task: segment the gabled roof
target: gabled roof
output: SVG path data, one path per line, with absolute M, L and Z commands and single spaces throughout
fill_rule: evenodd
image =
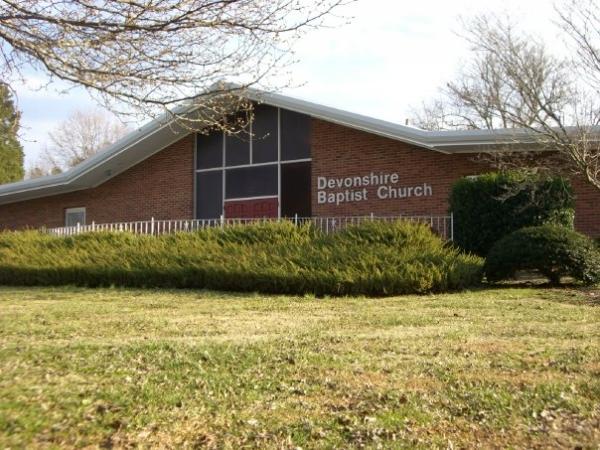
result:
M 513 143 L 517 140 L 521 142 L 533 142 L 530 135 L 524 132 L 515 132 L 515 130 L 471 130 L 449 131 L 428 131 L 417 128 L 402 125 L 326 106 L 279 94 L 255 91 L 251 91 L 248 95 L 248 99 L 301 113 L 330 122 L 415 145 L 419 147 L 443 153 L 472 152 L 478 152 L 477 146 L 483 146 Z
M 182 138 L 191 131 L 174 122 L 173 113 L 158 118 L 122 138 L 102 152 L 61 174 L 8 184 L 0 185 L 0 204 L 4 204 L 65 193 L 95 187 L 130 168 Z M 245 89 L 242 94 L 249 100 L 305 114 L 323 120 L 414 145 L 423 149 L 447 154 L 462 152 L 479 152 L 483 147 L 516 142 L 515 131 L 503 130 L 494 131 L 482 130 L 456 131 L 426 131 L 373 118 L 279 94 L 269 93 L 253 89 Z M 188 106 L 176 108 L 174 114 L 178 115 L 192 113 L 198 106 Z M 520 133 L 519 142 L 531 142 L 525 133 Z

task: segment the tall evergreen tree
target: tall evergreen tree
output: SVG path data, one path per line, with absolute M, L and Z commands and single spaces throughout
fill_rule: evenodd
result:
M 24 176 L 24 156 L 23 149 L 18 139 L 17 135 L 20 125 L 20 112 L 16 110 L 14 104 L 10 90 L 6 84 L 0 82 L 0 184 L 8 183 L 21 180 Z

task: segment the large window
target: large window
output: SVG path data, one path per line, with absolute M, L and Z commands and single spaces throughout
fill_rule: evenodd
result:
M 311 211 L 310 142 L 310 117 L 297 113 L 266 105 L 256 105 L 251 124 L 234 134 L 216 130 L 208 135 L 199 135 L 197 139 L 196 206 L 196 218 L 219 218 L 227 210 L 227 215 L 236 214 L 237 210 L 252 213 L 268 204 L 270 216 L 272 209 L 283 216 L 310 216 Z

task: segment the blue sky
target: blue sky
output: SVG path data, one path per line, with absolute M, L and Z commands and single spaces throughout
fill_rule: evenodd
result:
M 352 20 L 349 25 L 310 32 L 296 47 L 297 64 L 290 69 L 293 79 L 292 88 L 286 89 L 283 93 L 340 108 L 400 123 L 410 116 L 411 108 L 434 96 L 440 86 L 452 78 L 468 54 L 468 46 L 457 34 L 460 30 L 460 18 L 483 12 L 507 13 L 517 18 L 524 27 L 543 36 L 550 45 L 559 45 L 552 21 L 552 0 L 451 0 L 359 0 L 340 11 Z M 18 105 L 22 112 L 22 138 L 26 154 L 26 166 L 34 162 L 48 140 L 47 133 L 76 109 L 95 108 L 96 104 L 84 90 L 71 88 L 63 83 L 48 83 L 43 73 L 28 72 L 24 83 L 17 83 Z

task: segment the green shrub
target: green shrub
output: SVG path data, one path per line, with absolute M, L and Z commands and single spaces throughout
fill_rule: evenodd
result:
M 402 222 L 388 223 L 374 222 L 350 228 L 332 235 L 324 235 L 308 225 L 299 227 L 286 222 L 277 224 L 264 224 L 208 229 L 193 233 L 182 233 L 158 237 L 138 236 L 126 233 L 101 233 L 62 238 L 32 232 L 0 233 L 0 284 L 110 286 L 197 288 L 238 291 L 256 291 L 268 293 L 335 295 L 385 295 L 436 292 L 463 289 L 480 283 L 483 262 L 480 258 L 466 255 L 447 245 L 425 226 Z
M 455 241 L 463 250 L 485 256 L 494 243 L 505 235 L 524 227 L 552 223 L 573 228 L 574 204 L 571 186 L 568 181 L 560 177 L 549 178 L 522 172 L 504 172 L 502 173 L 489 173 L 473 179 L 469 178 L 460 179 L 453 185 L 449 202 L 454 218 Z
M 600 253 L 591 239 L 570 229 L 554 225 L 546 225 L 535 227 L 529 227 L 514 232 L 498 241 L 492 248 L 487 257 L 484 270 L 488 280 L 492 282 L 513 278 L 518 270 L 536 270 L 545 276 L 554 284 L 559 284 L 562 276 L 570 276 L 586 284 L 592 284 L 600 282 Z

